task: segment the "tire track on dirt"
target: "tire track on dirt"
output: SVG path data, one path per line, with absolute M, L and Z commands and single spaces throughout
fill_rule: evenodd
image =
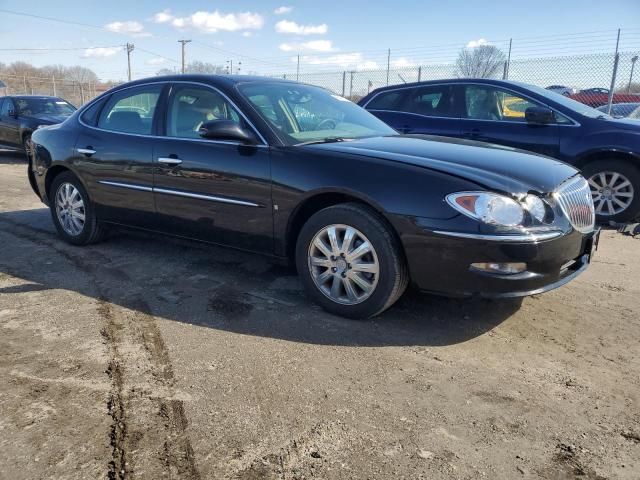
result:
M 190 480 L 200 479 L 191 444 L 186 431 L 188 424 L 183 402 L 177 395 L 174 374 L 167 348 L 148 304 L 139 293 L 127 300 L 126 308 L 110 302 L 109 287 L 103 279 L 117 271 L 122 276 L 128 277 L 126 273 L 109 266 L 111 259 L 89 247 L 71 254 L 54 239 L 42 238 L 42 234 L 52 237 L 52 233 L 8 219 L 0 218 L 1 222 L 13 227 L 8 233 L 20 239 L 52 249 L 74 267 L 88 276 L 98 304 L 97 311 L 103 323 L 101 333 L 108 349 L 110 358 L 106 370 L 111 382 L 111 390 L 107 403 L 107 408 L 112 420 L 110 435 L 112 458 L 109 462 L 107 477 L 111 480 L 121 480 L 136 477 L 136 471 L 144 471 L 145 477 L 166 476 Z

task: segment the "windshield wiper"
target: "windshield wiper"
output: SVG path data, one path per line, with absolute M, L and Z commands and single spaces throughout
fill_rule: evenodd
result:
M 342 142 L 350 139 L 343 137 L 325 137 L 327 138 L 317 140 L 313 140 L 296 144 L 294 145 L 297 146 L 301 146 L 315 144 L 320 144 L 331 143 Z

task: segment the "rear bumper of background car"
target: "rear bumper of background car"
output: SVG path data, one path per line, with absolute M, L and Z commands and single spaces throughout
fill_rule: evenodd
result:
M 499 237 L 492 238 L 491 235 L 461 236 L 455 231 L 422 228 L 413 221 L 413 232 L 401 235 L 412 281 L 420 290 L 449 296 L 498 298 L 517 297 L 541 293 L 564 285 L 586 270 L 597 247 L 599 229 L 586 235 L 574 230 L 564 234 L 559 232 L 555 238 L 534 237 L 504 240 Z M 504 274 L 476 270 L 471 264 L 494 263 L 504 264 L 525 263 L 526 269 L 519 273 Z

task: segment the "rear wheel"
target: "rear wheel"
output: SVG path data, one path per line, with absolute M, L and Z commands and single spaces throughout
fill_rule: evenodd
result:
M 583 174 L 588 181 L 590 186 L 598 222 L 605 223 L 612 221 L 618 223 L 634 220 L 640 213 L 640 169 L 627 162 L 613 159 L 609 160 L 604 159 L 587 164 L 583 170 Z
M 408 274 L 405 260 L 397 240 L 383 220 L 371 209 L 358 204 L 350 203 L 326 208 L 313 215 L 302 228 L 296 245 L 296 265 L 305 289 L 314 300 L 331 313 L 351 318 L 367 318 L 377 315 L 392 305 L 402 295 L 408 283 Z
M 96 217 L 94 208 L 84 187 L 74 174 L 68 171 L 56 176 L 53 180 L 50 191 L 50 205 L 52 218 L 59 235 L 66 241 L 75 245 L 84 245 L 96 242 L 102 238 L 104 231 Z

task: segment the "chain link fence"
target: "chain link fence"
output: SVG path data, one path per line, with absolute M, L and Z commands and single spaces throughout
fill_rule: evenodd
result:
M 640 50 L 611 54 L 599 54 L 519 59 L 514 59 L 506 62 L 495 77 L 532 84 L 544 88 L 552 87 L 557 92 L 593 107 L 607 106 L 610 97 L 613 104 L 633 102 L 640 103 L 640 80 L 634 80 L 635 66 Z M 321 86 L 356 102 L 373 90 L 385 86 L 431 80 L 458 78 L 456 65 L 452 63 L 416 66 L 385 70 L 349 70 L 330 72 L 276 75 L 277 77 L 298 80 L 305 83 Z
M 635 68 L 640 52 L 636 51 L 626 51 L 613 54 L 593 54 L 514 59 L 504 62 L 495 77 L 528 83 L 544 88 L 554 86 L 556 91 L 585 104 L 595 107 L 606 106 L 611 100 L 612 104 L 640 102 L 640 79 L 636 81 L 634 75 L 640 77 L 640 73 Z M 290 79 L 323 87 L 356 102 L 373 90 L 382 86 L 432 80 L 450 79 L 458 77 L 455 63 L 445 64 L 427 64 L 398 68 L 370 70 L 359 70 L 323 71 L 312 73 L 268 75 L 273 77 Z M 1 75 L 0 79 L 7 87 L 0 86 L 0 95 L 51 95 L 61 97 L 77 106 L 81 105 L 117 84 L 116 82 L 87 82 L 51 77 L 36 77 L 12 75 Z

